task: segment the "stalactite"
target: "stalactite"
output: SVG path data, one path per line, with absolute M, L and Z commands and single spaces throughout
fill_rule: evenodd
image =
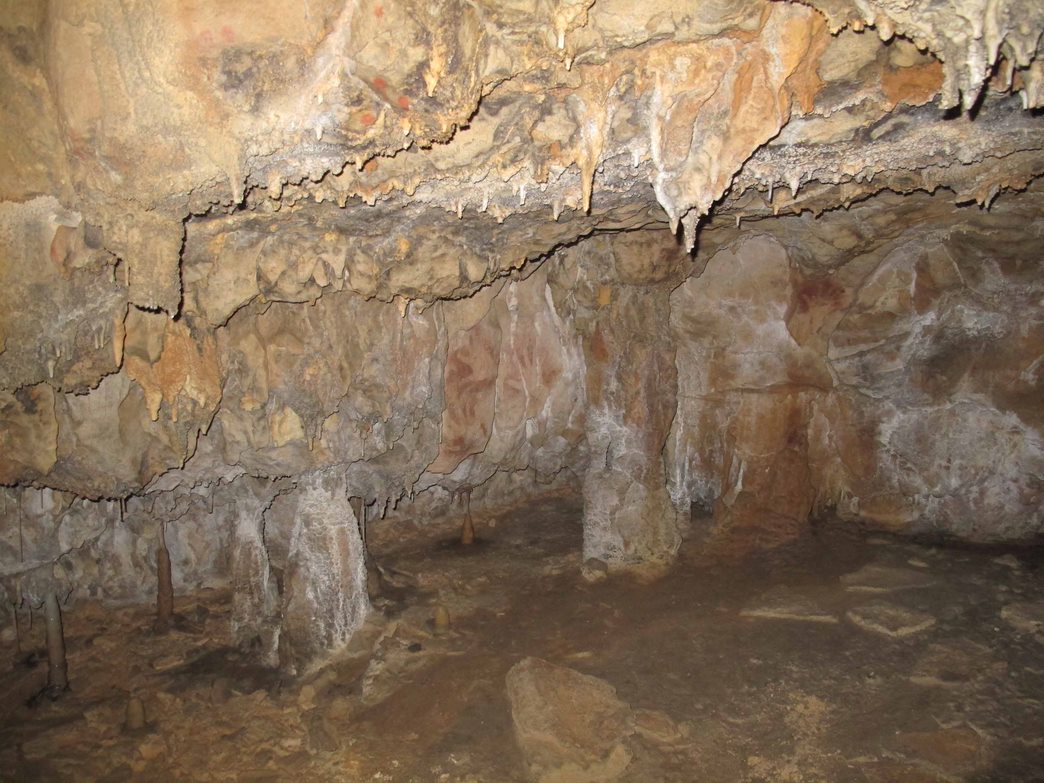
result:
M 349 497 L 350 505 L 356 518 L 362 540 L 364 545 L 366 544 L 366 534 L 364 518 L 364 512 L 365 506 L 363 498 L 359 496 Z
M 22 657 L 24 650 L 22 642 L 22 634 L 21 607 L 16 604 L 13 610 L 15 631 L 15 649 L 16 655 L 19 659 Z
M 17 500 L 18 514 L 19 551 L 20 562 L 24 564 L 24 543 L 23 520 L 23 513 L 21 499 L 20 495 Z
M 20 590 L 16 600 L 12 602 L 13 612 L 13 618 L 15 629 L 16 654 L 20 657 L 23 651 L 22 644 L 21 611 L 22 605 L 24 601 L 21 596 Z
M 27 608 L 29 616 L 29 630 L 32 630 L 33 619 L 31 602 L 27 601 L 21 592 L 21 585 L 19 584 L 18 600 L 15 604 L 14 611 L 16 638 L 16 645 L 19 655 L 22 651 L 22 630 L 19 618 L 19 608 L 24 604 Z M 23 564 L 25 560 L 24 551 L 24 519 L 22 499 L 23 494 L 19 492 L 16 496 L 16 502 L 18 518 L 19 550 L 19 562 Z

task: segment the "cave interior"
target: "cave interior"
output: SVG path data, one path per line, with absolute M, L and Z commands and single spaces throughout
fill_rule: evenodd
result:
M 295 780 L 489 782 L 926 783 L 1044 781 L 1044 44 L 1041 0 L 413 0 L 0 0 L 0 780 Z

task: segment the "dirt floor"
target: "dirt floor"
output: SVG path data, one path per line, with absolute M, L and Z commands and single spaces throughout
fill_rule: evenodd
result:
M 575 502 L 557 498 L 477 523 L 478 543 L 462 548 L 447 527 L 407 530 L 374 528 L 371 545 L 386 576 L 370 622 L 341 658 L 309 677 L 293 681 L 251 664 L 249 655 L 228 646 L 228 595 L 217 592 L 178 597 L 178 627 L 166 635 L 153 634 L 151 607 L 114 610 L 80 603 L 65 614 L 71 688 L 59 700 L 31 699 L 47 676 L 37 627 L 21 648 L 4 647 L 0 691 L 0 779 L 7 781 L 393 781 L 502 782 L 531 780 L 515 736 L 504 676 L 529 655 L 603 679 L 633 709 L 655 717 L 661 729 L 627 739 L 631 760 L 619 781 L 927 783 L 933 781 L 1044 781 L 1044 562 L 1037 551 L 959 549 L 848 534 L 824 526 L 790 547 L 754 557 L 726 558 L 690 541 L 672 572 L 651 584 L 616 577 L 592 584 L 580 578 L 580 511 Z M 148 725 L 130 732 L 123 726 L 130 696 L 143 702 Z M 436 630 L 432 617 L 440 604 L 450 613 L 450 629 Z

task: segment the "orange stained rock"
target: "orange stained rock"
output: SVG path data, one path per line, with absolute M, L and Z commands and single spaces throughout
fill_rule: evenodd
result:
M 221 378 L 214 341 L 209 335 L 204 337 L 201 343 L 197 343 L 186 324 L 172 321 L 167 325 L 162 354 L 157 362 L 150 364 L 140 356 L 127 354 L 125 367 L 129 376 L 140 385 L 145 395 L 150 416 L 153 421 L 158 420 L 160 404 L 165 401 L 172 409 L 172 419 L 176 421 L 178 412 L 175 404 L 182 395 L 207 408 L 215 408 L 221 397 Z
M 488 443 L 493 430 L 496 396 L 496 384 L 499 370 L 502 341 L 501 328 L 494 322 L 483 321 L 465 332 L 453 335 L 450 342 L 445 371 L 446 407 L 443 413 L 441 438 L 439 455 L 429 468 L 434 473 L 450 473 L 467 456 L 480 452 Z
M 938 94 L 943 82 L 943 66 L 941 62 L 935 61 L 930 63 L 899 69 L 884 69 L 881 79 L 882 89 L 891 109 L 902 103 L 916 106 L 928 103 Z
M 45 475 L 53 466 L 57 459 L 58 424 L 55 414 L 55 391 L 50 385 L 43 383 L 22 390 L 21 397 L 30 404 L 24 407 L 18 405 L 15 396 L 0 391 L 0 483 L 12 483 L 18 480 L 25 468 Z
M 815 97 L 826 84 L 819 76 L 818 70 L 820 59 L 832 39 L 824 18 L 813 14 L 804 33 L 800 38 L 805 44 L 799 55 L 800 58 L 790 76 L 786 81 L 786 85 L 800 108 L 802 115 L 813 112 Z M 795 25 L 795 21 L 790 22 L 791 27 Z

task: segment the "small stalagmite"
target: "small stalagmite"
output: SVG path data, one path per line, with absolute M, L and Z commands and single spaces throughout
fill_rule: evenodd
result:
M 125 732 L 132 732 L 139 731 L 145 728 L 147 724 L 144 705 L 141 699 L 133 695 L 128 701 L 125 712 L 125 721 L 123 727 Z
M 446 607 L 441 604 L 435 607 L 433 620 L 435 632 L 439 634 L 448 632 L 451 626 L 451 621 L 449 613 Z
M 460 543 L 465 546 L 469 546 L 475 543 L 475 532 L 473 520 L 470 509 L 470 504 L 472 487 L 466 486 L 457 490 L 456 495 L 464 511 L 464 518 L 462 524 Z

